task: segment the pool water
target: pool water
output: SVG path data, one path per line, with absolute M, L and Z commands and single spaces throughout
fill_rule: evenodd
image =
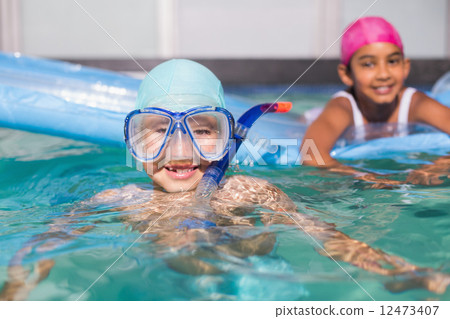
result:
M 79 215 L 77 226 L 96 226 L 90 231 L 61 243 L 50 250 L 41 249 L 44 244 L 60 238 L 35 240 L 57 219 L 64 225 L 67 233 L 61 233 L 61 238 L 66 238 L 73 226 L 66 216 L 81 202 L 104 190 L 132 184 L 146 185 L 150 182 L 145 173 L 126 166 L 126 150 L 99 146 L 89 143 L 7 129 L 0 129 L 0 288 L 7 279 L 8 263 L 17 251 L 35 239 L 33 249 L 26 254 L 23 261 L 24 267 L 31 270 L 38 261 L 51 258 L 55 264 L 48 277 L 37 285 L 28 296 L 28 300 L 373 300 L 450 300 L 450 289 L 439 295 L 423 289 L 414 289 L 399 293 L 391 293 L 384 285 L 395 278 L 373 274 L 343 262 L 337 263 L 318 253 L 319 249 L 309 236 L 295 228 L 281 225 L 268 227 L 259 224 L 253 229 L 239 230 L 251 236 L 270 231 L 277 235 L 276 247 L 268 254 L 243 258 L 227 257 L 216 264 L 226 271 L 219 274 L 201 275 L 189 275 L 178 272 L 169 267 L 162 256 L 186 253 L 157 245 L 151 241 L 151 236 L 144 236 L 121 223 L 123 203 L 118 202 L 99 208 L 97 214 Z M 370 183 L 304 166 L 271 167 L 241 166 L 239 173 L 263 178 L 280 187 L 298 206 L 299 211 L 336 225 L 339 231 L 391 254 L 399 256 L 416 265 L 435 268 L 450 275 L 450 221 L 449 216 L 450 180 L 443 178 L 443 183 L 436 186 L 405 185 L 391 189 L 372 189 Z M 366 169 L 387 169 L 396 172 L 391 178 L 405 180 L 408 170 L 419 167 L 415 162 L 436 160 L 436 155 L 417 152 L 404 155 L 411 164 L 395 159 L 361 160 L 347 163 Z M 294 112 L 299 114 L 307 108 L 323 105 L 330 94 L 296 91 L 282 99 L 297 101 Z M 266 93 L 247 91 L 245 98 L 258 102 L 266 102 L 278 97 L 274 92 Z M 260 208 L 256 207 L 248 216 L 259 215 Z M 242 94 L 237 88 L 233 93 Z

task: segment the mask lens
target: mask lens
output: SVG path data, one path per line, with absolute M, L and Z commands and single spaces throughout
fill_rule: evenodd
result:
M 223 156 L 230 137 L 230 124 L 226 115 L 222 113 L 212 111 L 210 112 L 203 112 L 190 115 L 186 118 L 185 122 L 190 134 L 193 139 L 194 145 L 199 152 L 201 156 L 207 160 L 218 160 Z
M 171 121 L 170 117 L 164 115 L 158 114 L 141 113 L 134 116 L 130 119 L 128 130 L 129 144 L 137 158 L 144 161 L 149 161 L 153 160 L 160 155 L 162 149 L 165 143 L 165 141 L 169 132 Z

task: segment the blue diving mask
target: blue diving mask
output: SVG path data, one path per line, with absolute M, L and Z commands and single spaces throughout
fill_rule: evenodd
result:
M 234 138 L 234 120 L 232 114 L 222 107 L 203 106 L 194 107 L 182 112 L 172 112 L 166 109 L 154 107 L 139 109 L 133 111 L 128 114 L 125 120 L 125 140 L 131 154 L 138 160 L 142 162 L 152 162 L 160 159 L 168 145 L 175 144 L 179 147 L 181 143 L 186 147 L 190 147 L 203 159 L 209 161 L 216 161 L 222 159 L 229 151 L 231 138 Z M 193 153 L 187 152 L 188 154 L 193 155 Z

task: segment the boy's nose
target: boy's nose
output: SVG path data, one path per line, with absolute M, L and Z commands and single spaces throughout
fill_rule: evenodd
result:
M 166 157 L 171 157 L 167 160 L 193 159 L 193 145 L 191 140 L 187 132 L 184 132 L 178 127 L 170 137 L 168 143 L 166 151 Z

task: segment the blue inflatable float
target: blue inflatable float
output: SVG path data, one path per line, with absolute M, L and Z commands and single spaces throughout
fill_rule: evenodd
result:
M 124 147 L 123 130 L 124 119 L 127 113 L 133 110 L 140 80 L 121 74 L 58 61 L 27 57 L 19 54 L 0 54 L 0 126 L 59 136 L 113 146 Z M 243 145 L 237 155 L 239 161 L 257 161 L 256 152 L 261 155 L 261 160 L 268 164 L 299 164 L 299 148 L 306 126 L 285 115 L 271 114 L 257 121 L 250 134 L 248 143 Z M 333 152 L 333 157 L 346 159 L 371 158 L 381 158 L 390 156 L 394 153 L 410 152 L 419 150 L 439 154 L 446 154 L 450 149 L 450 137 L 446 134 L 436 131 L 432 128 L 420 125 L 410 125 L 406 136 L 383 138 L 362 142 L 349 139 L 340 139 Z M 437 82 L 430 94 L 444 104 L 450 105 L 450 72 Z M 226 95 L 226 104 L 236 119 L 251 106 L 247 102 Z

